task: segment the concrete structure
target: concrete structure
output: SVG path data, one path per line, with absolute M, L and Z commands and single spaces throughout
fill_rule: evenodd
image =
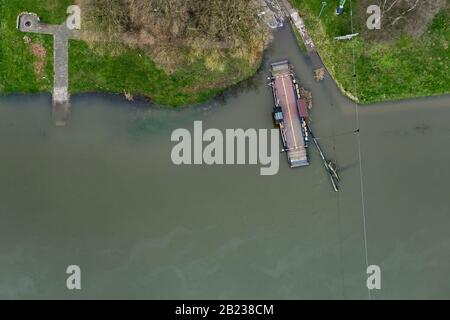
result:
M 350 34 L 342 36 L 335 37 L 335 40 L 350 40 L 355 37 L 359 35 L 359 33 L 352 33 L 354 34 Z
M 69 38 L 77 38 L 77 32 L 68 29 L 65 22 L 60 25 L 51 25 L 40 22 L 39 17 L 33 13 L 23 13 L 18 16 L 17 23 L 17 27 L 20 31 L 25 32 L 35 33 L 48 35 L 52 35 L 54 40 L 53 44 L 54 54 L 54 80 L 52 96 L 53 106 L 53 117 L 55 125 L 60 126 L 65 125 L 69 114 L 70 106 L 69 102 L 70 98 L 68 88 L 68 42 Z
M 293 25 L 298 31 L 303 41 L 308 52 L 314 52 L 316 51 L 315 46 L 307 31 L 303 20 L 300 16 L 297 10 L 295 10 L 289 2 L 288 0 L 280 0 L 282 8 L 283 6 L 285 13 L 285 14 L 291 21 Z

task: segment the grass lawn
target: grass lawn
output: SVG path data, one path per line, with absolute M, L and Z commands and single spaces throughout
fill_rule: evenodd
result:
M 202 102 L 221 92 L 224 88 L 248 78 L 256 72 L 258 66 L 252 66 L 246 61 L 239 59 L 229 59 L 225 64 L 225 70 L 221 72 L 208 70 L 202 61 L 197 61 L 192 64 L 179 68 L 174 74 L 168 75 L 162 70 L 146 55 L 138 49 L 129 49 L 119 55 L 114 55 L 107 52 L 101 55 L 94 52 L 82 41 L 70 40 L 69 59 L 69 89 L 70 93 L 87 92 L 108 92 L 119 93 L 128 92 L 134 95 L 142 95 L 161 105 L 175 106 Z M 53 41 L 51 36 L 43 36 L 34 34 L 24 34 L 16 29 L 16 17 L 24 11 L 37 13 L 43 22 L 55 24 L 59 24 L 66 20 L 66 7 L 73 4 L 73 0 L 0 0 L 0 93 L 25 93 L 48 92 L 52 91 L 53 75 L 53 54 L 52 49 Z M 25 43 L 23 39 L 25 35 L 32 39 L 32 43 L 40 43 L 45 47 L 47 54 L 45 60 L 45 69 L 40 76 L 36 74 L 33 65 L 37 58 L 31 53 L 30 45 Z
M 351 33 L 350 7 L 350 0 L 346 2 L 344 14 L 337 17 L 334 12 L 338 1 L 329 1 L 320 18 L 321 1 L 311 0 L 291 0 L 302 16 L 309 31 L 324 62 L 331 74 L 342 89 L 358 99 L 362 103 L 371 103 L 380 101 L 445 94 L 450 92 L 449 53 L 447 47 L 450 40 L 450 31 L 448 21 L 449 10 L 443 9 L 430 24 L 426 33 L 418 38 L 414 38 L 406 34 L 394 41 L 387 41 L 363 40 L 360 36 L 352 40 L 355 47 L 355 61 L 358 86 L 355 93 L 353 85 L 352 41 L 335 41 L 334 37 Z M 354 16 L 358 13 L 365 12 L 365 8 L 360 8 L 358 0 L 352 0 Z M 361 28 L 365 27 L 365 21 L 359 21 L 354 17 L 354 32 L 361 32 Z

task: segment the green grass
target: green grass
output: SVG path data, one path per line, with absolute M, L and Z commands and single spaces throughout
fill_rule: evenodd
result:
M 110 53 L 106 51 L 100 55 L 92 50 L 82 41 L 70 40 L 69 59 L 69 89 L 71 93 L 88 92 L 105 92 L 118 93 L 129 92 L 134 95 L 141 95 L 147 97 L 157 104 L 175 106 L 197 103 L 205 101 L 216 95 L 229 86 L 248 78 L 256 72 L 257 66 L 240 59 L 227 58 L 225 62 L 225 70 L 221 72 L 208 70 L 202 61 L 196 61 L 191 64 L 180 67 L 175 73 L 168 75 L 140 50 L 134 49 L 128 49 L 119 55 Z M 47 51 L 45 73 L 41 76 L 37 76 L 34 71 L 33 66 L 34 57 L 23 40 L 24 34 L 16 29 L 16 18 L 18 14 L 24 11 L 37 13 L 43 22 L 55 24 L 60 24 L 65 20 L 67 8 L 74 0 L 0 0 L 0 93 L 24 93 L 51 92 L 53 80 L 53 56 L 52 49 L 53 41 L 51 37 L 32 34 L 26 34 L 35 42 L 42 43 Z
M 345 41 L 337 42 L 334 37 L 351 33 L 351 27 L 348 10 L 342 15 L 338 17 L 334 14 L 336 6 L 330 0 L 325 7 L 319 19 L 319 14 L 322 7 L 321 1 L 303 0 L 293 0 L 292 3 L 299 11 L 324 63 L 330 73 L 335 80 L 342 91 L 354 96 L 353 83 L 352 45 L 351 42 Z
M 301 37 L 300 32 L 296 29 L 298 28 L 293 27 L 292 30 L 295 36 L 300 49 L 303 53 L 307 53 L 307 49 Z
M 359 59 L 357 68 L 360 81 L 363 85 L 359 87 L 359 93 L 361 100 L 370 102 L 389 99 L 399 99 L 420 96 L 428 96 L 448 93 L 450 88 L 450 74 L 448 68 L 450 64 L 448 49 L 444 48 L 444 41 L 450 42 L 450 32 L 447 21 L 448 12 L 443 11 L 435 17 L 428 30 L 419 40 L 405 35 L 392 44 L 375 44 L 369 43 L 365 44 L 363 53 Z
M 352 43 L 348 41 L 335 41 L 333 37 L 351 33 L 349 1 L 347 1 L 344 14 L 338 17 L 334 13 L 336 5 L 329 1 L 320 19 L 318 17 L 321 6 L 321 1 L 309 0 L 292 0 L 293 4 L 298 8 L 326 66 L 340 87 L 349 94 L 356 97 L 360 103 L 370 103 L 382 101 L 445 94 L 450 92 L 449 53 L 443 44 L 450 41 L 450 32 L 448 22 L 448 10 L 441 11 L 434 19 L 430 25 L 427 32 L 418 39 L 414 39 L 406 34 L 396 41 L 383 42 L 379 41 L 364 41 L 359 37 L 354 39 L 356 72 L 358 85 L 355 92 L 353 82 Z M 353 0 L 353 11 L 358 13 L 358 1 Z M 357 23 L 355 21 L 355 32 L 359 32 Z
M 15 1 L 13 0 L 0 0 L 0 92 L 23 92 L 32 93 L 42 91 L 50 91 L 52 86 L 52 55 L 47 55 L 45 78 L 36 78 L 33 66 L 34 57 L 30 52 L 23 40 L 24 34 L 16 30 L 16 18 L 19 13 L 26 11 L 32 11 L 39 12 L 43 20 L 52 23 L 59 23 L 64 20 L 65 14 L 65 9 L 73 1 L 53 1 L 47 3 L 47 6 L 41 6 L 38 1 L 28 0 Z M 31 34 L 27 34 L 33 41 L 42 43 L 49 53 L 52 49 L 52 41 L 51 37 Z

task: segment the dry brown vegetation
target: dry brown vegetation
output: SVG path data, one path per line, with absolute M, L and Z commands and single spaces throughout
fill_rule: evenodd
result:
M 82 9 L 84 34 L 84 38 L 96 49 L 107 48 L 120 51 L 122 43 L 128 46 L 141 48 L 169 73 L 174 72 L 179 65 L 191 63 L 198 60 L 202 60 L 207 68 L 214 71 L 223 71 L 226 65 L 227 58 L 238 58 L 248 60 L 250 64 L 256 64 L 259 60 L 264 49 L 269 39 L 269 32 L 265 24 L 260 21 L 256 14 L 259 8 L 259 2 L 255 0 L 210 0 L 206 1 L 190 0 L 77 0 Z
M 28 47 L 30 51 L 33 55 L 35 58 L 33 65 L 36 75 L 41 76 L 42 76 L 45 67 L 46 57 L 47 53 L 45 48 L 41 43 L 37 42 L 32 42 L 31 38 L 27 36 L 24 36 L 23 39 L 24 42 Z
M 324 79 L 325 74 L 325 70 L 322 66 L 322 68 L 317 68 L 319 69 L 314 70 L 314 77 L 316 81 L 320 81 Z
M 402 34 L 406 33 L 416 38 L 419 37 L 426 31 L 429 24 L 440 10 L 447 6 L 447 0 L 361 0 L 361 12 L 359 13 L 364 26 L 367 18 L 365 10 L 369 5 L 375 4 L 379 6 L 381 10 L 381 30 L 378 32 L 371 32 L 362 27 L 364 39 L 395 40 Z
M 307 107 L 310 111 L 312 109 L 313 103 L 313 99 L 312 94 L 308 89 L 307 91 L 304 87 L 300 87 L 300 94 L 306 102 Z

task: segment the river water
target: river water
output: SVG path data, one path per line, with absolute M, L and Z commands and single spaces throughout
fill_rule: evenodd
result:
M 313 78 L 310 59 L 300 52 L 291 33 L 286 29 L 277 33 L 262 69 L 254 79 L 226 93 L 223 97 L 202 105 L 174 110 L 149 107 L 143 102 L 126 102 L 122 97 L 88 94 L 73 96 L 71 120 L 66 128 L 54 128 L 50 121 L 50 95 L 8 95 L 0 99 L 0 298 L 257 298 L 296 299 L 301 298 L 368 299 L 366 264 L 380 265 L 382 289 L 369 292 L 372 298 L 450 298 L 450 149 L 450 96 L 419 99 L 360 107 L 361 150 L 364 191 L 364 212 L 362 208 L 360 170 L 356 135 L 349 133 L 356 128 L 355 105 L 340 94 L 330 77 L 317 84 Z M 313 126 L 327 155 L 337 161 L 342 170 L 341 193 L 333 192 L 316 151 L 311 149 L 311 166 L 289 170 L 284 153 L 280 157 L 280 172 L 274 176 L 259 176 L 259 166 L 174 166 L 171 161 L 171 132 L 177 128 L 193 129 L 193 120 L 202 120 L 204 128 L 272 128 L 271 112 L 272 98 L 266 83 L 269 62 L 284 58 L 290 59 L 302 84 L 314 93 Z M 82 290 L 69 291 L 66 287 L 66 268 L 74 263 L 82 269 Z

